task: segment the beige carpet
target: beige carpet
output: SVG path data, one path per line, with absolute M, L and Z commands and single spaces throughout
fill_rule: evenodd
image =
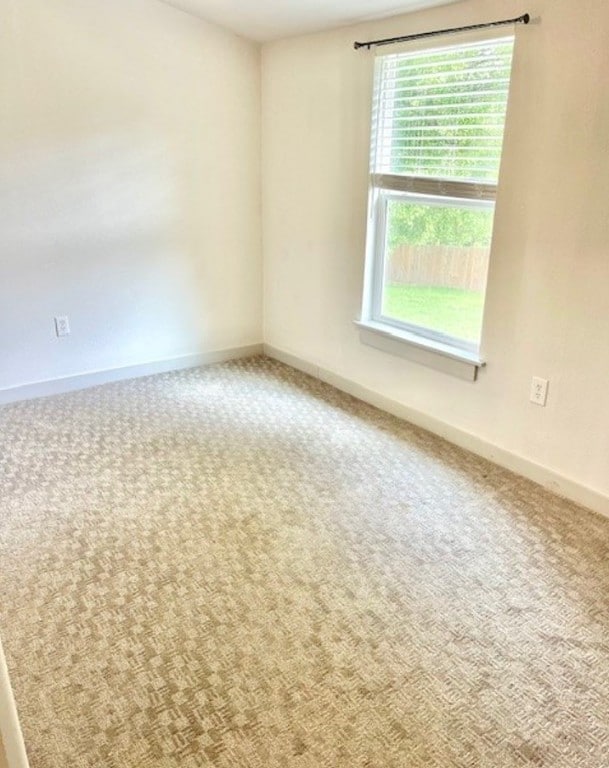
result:
M 423 768 L 516 768 L 602 768 L 609 765 L 609 522 L 559 499 L 529 483 L 274 362 L 261 358 L 199 370 L 162 375 L 0 409 L 1 456 L 0 575 L 0 624 L 33 768 Z

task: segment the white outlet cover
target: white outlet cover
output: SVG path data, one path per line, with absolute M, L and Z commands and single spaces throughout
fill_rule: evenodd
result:
M 70 334 L 70 329 L 69 320 L 67 316 L 58 316 L 54 318 L 55 324 L 55 328 L 57 337 L 62 337 L 66 336 Z
M 533 377 L 531 382 L 530 401 L 535 404 L 540 406 L 545 407 L 547 400 L 549 380 L 538 377 Z

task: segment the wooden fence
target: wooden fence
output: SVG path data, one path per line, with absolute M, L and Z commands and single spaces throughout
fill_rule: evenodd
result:
M 475 291 L 485 290 L 489 251 L 483 247 L 468 248 L 445 246 L 399 246 L 387 259 L 385 280 L 390 283 L 402 283 L 418 285 L 430 285 L 457 288 Z

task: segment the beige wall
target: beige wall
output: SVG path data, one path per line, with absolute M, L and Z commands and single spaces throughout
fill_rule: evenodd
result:
M 3 650 L 1 642 L 0 643 L 0 768 L 28 768 L 28 761 L 19 722 Z
M 398 18 L 269 44 L 263 48 L 263 217 L 265 268 L 265 341 L 397 402 L 438 423 L 449 425 L 609 496 L 609 323 L 606 318 L 609 305 L 609 100 L 606 93 L 609 68 L 609 4 L 604 0 L 533 0 L 525 6 L 515 1 L 468 0 L 462 3 Z M 488 366 L 473 384 L 361 345 L 352 320 L 359 314 L 364 255 L 371 76 L 370 55 L 352 50 L 353 41 L 515 16 L 529 10 L 535 23 L 518 29 L 512 89 L 498 202 L 483 347 Z M 549 403 L 544 410 L 528 401 L 531 375 L 550 378 Z
M 25 383 L 261 342 L 261 263 L 259 198 L 260 132 L 260 47 L 153 0 L 0 0 L 0 389 Z M 54 337 L 53 316 L 66 314 L 70 317 L 73 335 L 60 341 Z

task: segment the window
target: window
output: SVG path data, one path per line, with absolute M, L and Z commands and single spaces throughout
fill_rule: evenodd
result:
M 512 59 L 513 37 L 501 38 L 416 52 L 382 55 L 377 58 L 373 107 L 367 269 L 362 318 L 362 325 L 387 331 L 404 339 L 414 339 L 440 351 L 447 349 L 475 360 L 479 355 L 496 192 L 501 154 Z

